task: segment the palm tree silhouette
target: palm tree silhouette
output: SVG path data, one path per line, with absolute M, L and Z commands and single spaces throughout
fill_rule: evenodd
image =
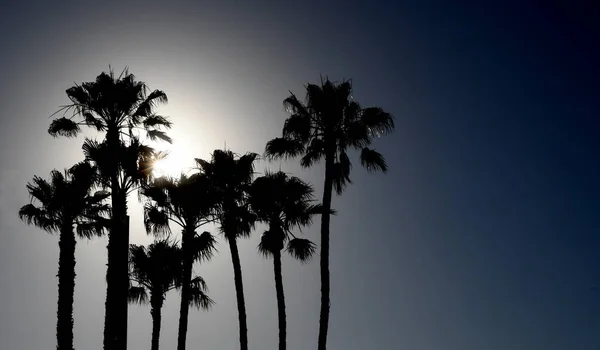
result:
M 171 127 L 171 122 L 165 117 L 155 114 L 154 109 L 158 104 L 167 102 L 167 95 L 159 90 L 150 91 L 144 82 L 138 81 L 125 69 L 117 78 L 111 68 L 108 74 L 104 72 L 97 76 L 95 81 L 78 84 L 66 90 L 66 94 L 72 103 L 62 107 L 57 112 L 64 112 L 63 116 L 52 120 L 48 130 L 51 135 L 58 136 L 75 137 L 81 130 L 80 126 L 87 126 L 105 134 L 106 147 L 111 150 L 112 157 L 107 157 L 108 171 L 103 172 L 104 181 L 111 190 L 112 203 L 112 221 L 109 234 L 107 280 L 107 294 L 105 307 L 104 350 L 125 350 L 127 346 L 127 315 L 129 279 L 128 274 L 129 228 L 127 210 L 127 192 L 121 184 L 122 174 L 118 165 L 118 151 L 125 140 L 133 136 L 135 130 L 144 130 L 150 139 L 172 142 L 162 129 Z
M 208 180 L 211 191 L 215 197 L 215 204 L 213 215 L 219 225 L 220 230 L 229 245 L 232 258 L 238 313 L 241 350 L 247 350 L 248 346 L 246 313 L 241 266 L 237 242 L 237 238 L 248 237 L 253 229 L 256 218 L 249 208 L 247 191 L 251 184 L 254 172 L 254 162 L 258 155 L 254 153 L 248 153 L 238 157 L 231 151 L 215 150 L 212 155 L 211 162 L 196 158 L 196 162 L 201 174 Z
M 303 262 L 309 261 L 315 251 L 315 246 L 310 240 L 298 238 L 292 233 L 292 229 L 309 225 L 312 221 L 312 216 L 320 210 L 320 206 L 311 205 L 313 188 L 309 185 L 296 177 L 289 177 L 281 171 L 276 173 L 268 173 L 254 181 L 249 192 L 251 206 L 259 221 L 268 224 L 268 230 L 263 233 L 258 249 L 266 257 L 273 257 L 276 293 L 277 298 L 279 329 L 279 350 L 286 350 L 286 316 L 282 274 L 281 252 L 287 244 L 287 251 L 293 256 Z
M 147 232 L 159 235 L 170 232 L 169 223 L 174 223 L 182 228 L 182 253 L 183 257 L 181 289 L 181 301 L 177 350 L 184 350 L 186 346 L 186 340 L 190 300 L 194 295 L 194 286 L 198 286 L 198 281 L 194 282 L 192 278 L 193 265 L 195 261 L 209 260 L 214 253 L 216 241 L 208 231 L 198 235 L 195 231 L 205 224 L 211 222 L 210 215 L 214 205 L 209 193 L 208 182 L 203 176 L 196 174 L 189 177 L 182 174 L 178 180 L 165 177 L 155 179 L 147 185 L 142 187 L 141 194 L 148 199 L 145 205 L 144 220 Z M 200 300 L 196 305 L 205 308 L 206 304 Z
M 360 163 L 369 171 L 387 171 L 387 165 L 384 158 L 380 153 L 369 147 L 375 138 L 394 130 L 394 120 L 392 116 L 378 107 L 364 108 L 352 98 L 352 85 L 350 80 L 337 84 L 327 80 L 319 85 L 311 84 L 305 85 L 306 93 L 305 102 L 300 101 L 293 93 L 283 101 L 290 114 L 284 124 L 282 137 L 276 138 L 268 142 L 265 149 L 265 155 L 270 158 L 293 157 L 301 156 L 300 163 L 302 167 L 310 167 L 324 157 L 325 163 L 325 172 L 323 202 L 323 213 L 321 221 L 321 302 L 318 343 L 318 350 L 326 350 L 330 306 L 330 283 L 329 260 L 331 202 L 334 188 L 338 195 L 342 193 L 345 186 L 351 183 L 350 177 L 351 163 L 347 151 L 353 149 L 360 150 Z
M 170 290 L 181 287 L 182 273 L 182 258 L 181 249 L 165 240 L 160 240 L 146 247 L 137 245 L 130 245 L 130 279 L 137 284 L 129 287 L 129 302 L 134 303 L 145 304 L 149 302 L 151 307 L 152 325 L 152 331 L 151 350 L 158 350 L 161 326 L 161 311 L 166 294 Z M 202 277 L 196 276 L 192 281 L 192 292 L 188 299 L 189 303 L 207 309 L 215 303 L 205 294 L 206 285 Z
M 109 211 L 109 206 L 103 203 L 109 194 L 100 190 L 91 195 L 97 171 L 88 162 L 82 162 L 75 165 L 63 173 L 56 170 L 52 171 L 49 182 L 37 176 L 26 186 L 32 202 L 20 208 L 19 217 L 28 224 L 32 224 L 50 233 L 59 232 L 58 306 L 57 317 L 57 350 L 73 350 L 73 307 L 75 280 L 75 257 L 76 235 L 81 238 L 89 238 L 102 235 L 107 222 L 102 215 Z

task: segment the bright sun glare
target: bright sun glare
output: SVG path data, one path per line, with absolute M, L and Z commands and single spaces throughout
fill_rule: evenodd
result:
M 167 177 L 179 178 L 181 173 L 188 173 L 191 168 L 192 164 L 191 163 L 192 159 L 187 157 L 183 154 L 175 149 L 170 149 L 165 153 L 167 153 L 165 158 L 155 162 L 153 168 L 153 175 L 156 177 L 166 176 Z

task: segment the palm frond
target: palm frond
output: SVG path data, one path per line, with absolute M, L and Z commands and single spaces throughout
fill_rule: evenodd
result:
M 199 277 L 197 277 L 192 280 L 190 294 L 190 298 L 189 302 L 191 306 L 195 306 L 197 309 L 208 310 L 216 303 L 205 293 L 206 285 L 202 279 L 202 283 L 196 279 Z
M 282 138 L 275 138 L 267 142 L 264 153 L 264 156 L 269 159 L 285 158 L 284 159 L 297 157 L 298 156 L 305 152 L 305 148 L 304 144 L 300 141 L 281 137 Z
M 214 236 L 206 231 L 199 235 L 195 235 L 191 242 L 194 261 L 207 261 L 211 259 L 216 250 L 216 240 Z
M 309 262 L 316 251 L 316 245 L 308 239 L 294 238 L 288 242 L 287 251 L 295 258 L 299 260 L 304 263 Z
M 21 207 L 18 214 L 20 219 L 29 225 L 33 225 L 42 229 L 50 233 L 57 232 L 60 227 L 60 223 L 58 218 L 52 217 L 50 213 L 32 204 L 28 204 Z
M 333 173 L 333 184 L 337 194 L 341 194 L 346 186 L 352 183 L 350 178 L 351 164 L 349 158 L 345 152 L 340 152 L 338 161 L 334 163 L 332 171 Z
M 280 234 L 280 235 L 275 234 L 274 231 L 270 231 L 268 230 L 263 233 L 260 241 L 257 247 L 258 251 L 262 255 L 266 258 L 273 256 L 274 253 L 283 249 L 285 236 Z
M 394 118 L 390 113 L 385 112 L 382 108 L 378 107 L 370 107 L 362 110 L 361 120 L 364 125 L 376 136 L 387 134 L 393 131 L 395 127 Z
M 311 122 L 310 115 L 306 114 L 298 114 L 296 113 L 287 118 L 284 124 L 283 131 L 283 137 L 287 139 L 296 140 L 303 143 L 307 142 L 311 134 Z
M 150 140 L 154 141 L 161 140 L 167 142 L 171 144 L 172 142 L 172 138 L 167 135 L 165 131 L 155 130 L 147 130 L 147 135 Z
M 78 124 L 74 121 L 68 118 L 64 117 L 59 117 L 61 118 L 54 119 L 51 123 L 48 130 L 49 134 L 55 137 L 61 136 L 70 137 L 75 137 L 81 130 Z
M 366 168 L 368 172 L 377 171 L 381 171 L 385 173 L 388 168 L 385 159 L 382 154 L 372 149 L 366 147 L 361 151 L 360 157 L 361 165 Z
M 129 287 L 128 296 L 128 302 L 131 303 L 135 303 L 140 305 L 145 304 L 147 304 L 149 301 L 148 295 L 145 288 L 141 286 L 131 286 Z
M 166 117 L 154 114 L 149 116 L 143 120 L 143 126 L 148 129 L 149 128 L 162 127 L 169 128 L 172 126 L 172 122 L 169 121 Z
M 106 223 L 101 221 L 90 221 L 86 222 L 82 222 L 77 224 L 76 229 L 77 235 L 80 237 L 89 239 L 95 236 L 98 237 L 102 236 L 105 232 L 106 227 Z
M 153 234 L 157 236 L 167 235 L 171 232 L 169 224 L 169 216 L 167 211 L 162 210 L 155 206 L 147 203 L 144 208 L 144 224 L 147 234 Z

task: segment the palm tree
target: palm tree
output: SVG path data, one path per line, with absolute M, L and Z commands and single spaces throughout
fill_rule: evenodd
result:
M 312 221 L 312 215 L 317 213 L 321 207 L 311 204 L 313 189 L 310 185 L 295 177 L 289 177 L 282 171 L 275 173 L 268 173 L 254 181 L 249 191 L 251 206 L 259 221 L 268 224 L 268 230 L 262 235 L 258 250 L 266 257 L 273 257 L 278 311 L 279 331 L 279 350 L 286 350 L 286 316 L 282 274 L 281 252 L 287 244 L 287 251 L 293 256 L 303 262 L 309 261 L 315 251 L 315 246 L 310 240 L 298 238 L 292 233 L 292 229 L 309 225 Z
M 104 192 L 100 191 L 90 194 L 95 180 L 95 170 L 88 162 L 80 162 L 63 173 L 56 170 L 52 171 L 50 176 L 51 180 L 47 181 L 37 176 L 26 186 L 32 201 L 19 209 L 19 217 L 28 224 L 32 224 L 50 233 L 59 233 L 58 303 L 57 320 L 57 350 L 73 350 L 73 307 L 75 279 L 75 257 L 76 235 L 81 238 L 89 238 L 102 235 L 107 224 L 102 215 L 109 211 L 109 207 L 102 202 L 109 196 Z
M 256 219 L 249 207 L 247 190 L 251 184 L 254 172 L 254 162 L 258 155 L 252 152 L 239 157 L 230 151 L 220 150 L 215 150 L 210 161 L 195 159 L 200 172 L 209 182 L 209 186 L 215 197 L 213 216 L 219 224 L 219 228 L 229 245 L 232 258 L 238 313 L 241 350 L 248 350 L 248 345 L 246 312 L 243 287 L 241 264 L 236 239 L 249 236 L 254 225 Z
M 375 138 L 394 130 L 394 118 L 379 107 L 364 108 L 352 98 L 352 85 L 349 80 L 338 84 L 327 80 L 320 85 L 311 84 L 305 85 L 306 93 L 305 102 L 300 101 L 293 93 L 283 101 L 290 114 L 284 124 L 282 137 L 276 138 L 268 142 L 265 149 L 265 155 L 270 158 L 301 157 L 300 164 L 304 167 L 310 167 L 324 158 L 325 162 L 325 173 L 323 199 L 323 214 L 321 220 L 321 259 L 320 263 L 321 281 L 321 305 L 319 327 L 318 350 L 326 350 L 330 305 L 330 288 L 329 255 L 331 203 L 333 188 L 338 195 L 342 193 L 345 186 L 351 183 L 350 176 L 351 164 L 348 151 L 352 149 L 360 150 L 360 163 L 369 171 L 387 171 L 387 163 L 380 153 L 369 147 Z
M 142 304 L 151 303 L 152 331 L 151 350 L 158 350 L 161 325 L 161 311 L 166 294 L 170 290 L 181 286 L 181 266 L 182 262 L 181 249 L 175 245 L 170 244 L 167 240 L 161 240 L 151 244 L 147 247 L 135 245 L 130 245 L 130 279 L 137 284 L 129 288 L 129 302 Z M 215 303 L 206 294 L 206 285 L 202 277 L 196 276 L 192 281 L 192 293 L 188 303 L 207 309 Z
M 66 94 L 72 103 L 60 108 L 58 112 L 64 112 L 63 116 L 52 120 L 48 130 L 51 135 L 58 136 L 75 137 L 81 130 L 81 126 L 87 126 L 105 134 L 106 147 L 111 150 L 109 160 L 115 163 L 109 166 L 110 170 L 103 173 L 104 181 L 111 190 L 112 206 L 112 221 L 109 234 L 107 280 L 107 292 L 105 308 L 104 350 L 126 350 L 127 344 L 128 266 L 129 237 L 127 207 L 127 191 L 122 188 L 121 179 L 123 174 L 119 172 L 118 159 L 118 151 L 125 140 L 134 135 L 134 130 L 144 130 L 149 138 L 153 140 L 157 139 L 172 142 L 162 129 L 171 127 L 171 122 L 165 117 L 155 114 L 154 109 L 158 104 L 167 102 L 167 95 L 158 89 L 148 93 L 148 87 L 144 82 L 136 81 L 134 76 L 125 69 L 117 78 L 112 71 L 98 75 L 95 81 L 78 84 L 66 90 Z
M 208 183 L 204 177 L 197 174 L 188 177 L 182 173 L 179 180 L 163 177 L 156 179 L 147 185 L 142 187 L 141 194 L 146 197 L 144 220 L 147 232 L 159 235 L 171 232 L 169 223 L 173 223 L 182 228 L 182 252 L 183 258 L 181 290 L 181 300 L 178 339 L 177 350 L 184 350 L 186 346 L 186 340 L 190 300 L 193 296 L 194 286 L 192 275 L 194 261 L 209 260 L 214 253 L 216 241 L 208 231 L 198 235 L 195 230 L 211 221 L 210 216 L 214 201 L 210 198 Z

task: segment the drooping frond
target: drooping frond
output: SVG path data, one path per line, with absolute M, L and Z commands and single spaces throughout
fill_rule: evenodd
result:
M 299 260 L 304 263 L 309 262 L 316 251 L 316 245 L 308 239 L 294 238 L 288 242 L 287 251 L 295 258 Z
M 366 147 L 361 151 L 360 157 L 361 165 L 366 168 L 369 172 L 376 171 L 381 171 L 385 173 L 388 168 L 385 159 L 382 154 L 372 149 Z
M 202 234 L 194 236 L 191 242 L 192 251 L 193 253 L 194 261 L 207 261 L 211 259 L 213 255 L 216 251 L 216 240 L 214 236 L 208 232 L 204 231 Z
M 147 135 L 150 140 L 154 141 L 161 140 L 170 143 L 172 143 L 172 138 L 167 135 L 166 132 L 159 130 L 147 130 Z
M 297 157 L 298 156 L 305 152 L 305 148 L 304 144 L 300 141 L 286 138 L 275 138 L 267 142 L 264 153 L 264 156 L 269 159 L 285 158 L 284 159 Z
M 136 303 L 140 305 L 145 304 L 147 304 L 149 301 L 148 295 L 145 288 L 141 286 L 131 286 L 129 287 L 128 296 L 128 302 L 134 304 Z
M 382 108 L 378 107 L 370 107 L 362 110 L 361 120 L 364 125 L 372 132 L 375 137 L 392 132 L 395 128 L 394 117 L 389 113 L 385 112 Z
M 333 184 L 335 191 L 336 189 L 337 194 L 342 194 L 343 190 L 347 185 L 352 183 L 351 178 L 350 180 L 351 163 L 348 156 L 345 152 L 340 153 L 338 161 L 334 163 L 332 170 L 333 175 Z
M 286 139 L 296 140 L 302 143 L 306 143 L 309 139 L 311 134 L 311 122 L 310 115 L 302 113 L 303 114 L 293 114 L 287 118 L 284 124 L 283 131 L 283 137 Z
M 311 167 L 314 164 L 321 160 L 325 153 L 325 147 L 324 141 L 320 138 L 313 138 L 306 150 L 300 161 L 301 166 L 305 168 Z
M 169 217 L 168 213 L 164 210 L 158 209 L 160 208 L 148 203 L 144 207 L 144 223 L 147 234 L 152 234 L 157 236 L 161 236 L 170 234 Z
M 208 310 L 216 303 L 206 294 L 206 284 L 202 278 L 197 276 L 191 280 L 190 286 L 191 288 L 190 293 L 190 297 L 189 304 L 199 309 Z
M 166 117 L 154 114 L 153 114 L 144 119 L 143 124 L 145 128 L 152 128 L 158 126 L 164 126 L 169 128 L 172 126 L 172 122 L 169 121 Z
M 78 236 L 84 238 L 100 237 L 105 233 L 108 228 L 107 226 L 108 222 L 101 219 L 97 221 L 90 221 L 77 223 L 76 230 Z
M 34 225 L 40 228 L 45 231 L 52 233 L 57 231 L 60 227 L 60 222 L 58 218 L 53 217 L 48 214 L 51 214 L 38 207 L 32 204 L 28 204 L 21 207 L 18 214 L 20 219 L 27 223 L 29 225 Z
M 266 258 L 271 257 L 275 252 L 280 251 L 284 248 L 284 244 L 285 234 L 277 234 L 272 231 L 265 231 L 262 235 L 259 243 L 257 247 L 258 251 L 262 255 Z
M 48 130 L 49 134 L 55 137 L 61 136 L 68 137 L 75 137 L 81 130 L 78 124 L 74 121 L 70 119 L 65 117 L 54 119 L 51 123 Z

